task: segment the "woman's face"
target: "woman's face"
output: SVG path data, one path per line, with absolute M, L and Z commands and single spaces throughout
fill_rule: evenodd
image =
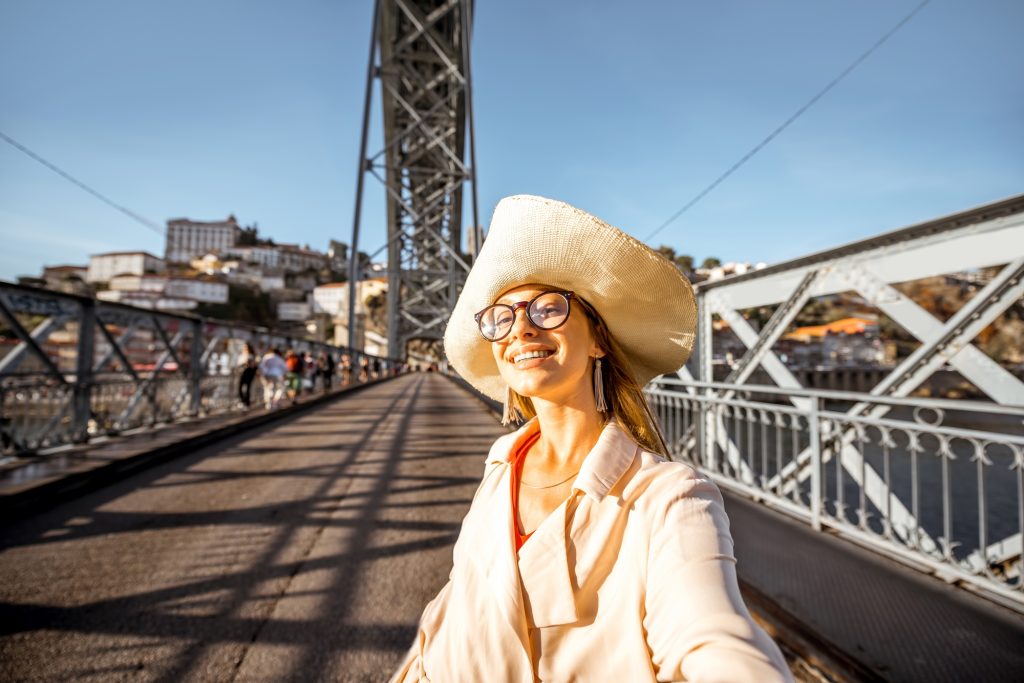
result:
M 525 309 L 517 309 L 512 329 L 506 337 L 492 344 L 492 352 L 503 380 L 520 395 L 564 405 L 593 400 L 590 376 L 590 365 L 593 358 L 603 355 L 595 340 L 589 321 L 578 303 L 571 303 L 569 316 L 565 323 L 553 330 L 546 330 L 535 327 L 529 320 Z M 540 285 L 525 285 L 507 291 L 494 303 L 511 304 L 528 301 L 545 291 L 558 291 L 557 288 Z M 543 357 L 523 358 L 526 354 L 535 355 L 539 352 Z

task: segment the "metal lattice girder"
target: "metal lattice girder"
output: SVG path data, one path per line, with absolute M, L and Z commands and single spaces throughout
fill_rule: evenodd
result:
M 61 328 L 72 318 L 67 315 L 47 317 L 31 331 L 29 335 L 38 348 L 39 343 L 44 343 L 52 332 Z M 21 340 L 18 345 L 2 359 L 0 359 L 0 376 L 14 371 L 25 357 L 32 353 L 39 354 L 27 343 Z
M 764 356 L 782 335 L 812 295 L 812 285 L 819 276 L 820 271 L 808 271 L 787 300 L 780 305 L 760 332 L 757 339 L 726 378 L 725 383 L 743 383 L 756 368 Z
M 1006 404 L 1020 403 L 1021 382 L 971 344 L 970 340 L 1024 294 L 1024 257 L 1006 266 L 977 294 L 944 324 L 934 319 L 929 313 L 895 290 L 885 290 L 888 301 L 877 304 L 906 326 L 908 330 L 926 341 L 919 348 L 899 365 L 871 391 L 870 395 L 906 396 L 943 364 L 949 363 L 999 402 Z M 857 468 L 861 467 L 861 455 L 849 446 L 854 437 L 848 431 L 841 440 L 843 462 Z M 806 466 L 809 458 L 803 454 L 794 464 L 776 475 L 785 479 L 797 474 L 799 482 L 805 480 L 809 474 Z M 860 415 L 868 411 L 868 404 L 859 403 L 849 408 L 848 415 Z M 888 410 L 887 406 L 876 405 L 868 413 L 873 418 L 882 417 Z M 903 306 L 899 313 L 893 310 L 893 306 Z M 862 270 L 858 282 L 863 282 L 865 277 Z
M 108 329 L 106 320 L 102 319 L 97 315 L 96 319 L 97 325 L 110 347 L 106 354 L 95 364 L 94 372 L 101 372 L 109 362 L 116 357 L 122 365 L 122 371 L 128 373 L 135 382 L 140 381 L 131 363 L 122 350 L 135 334 L 136 327 L 133 321 L 116 340 Z
M 42 364 L 51 378 L 62 384 L 67 384 L 65 377 L 39 345 L 56 328 L 51 325 L 47 325 L 45 321 L 32 332 L 27 331 L 16 317 L 15 312 L 26 308 L 24 300 L 12 302 L 7 295 L 0 295 L 0 316 L 12 330 L 26 349 L 31 351 Z M 64 310 L 58 306 L 54 311 L 46 305 L 35 307 L 28 307 L 29 313 L 38 310 L 44 310 L 50 314 L 48 320 L 58 318 L 65 318 Z M 41 304 L 49 303 L 49 299 L 41 296 L 42 301 L 35 300 L 31 297 L 27 297 L 32 303 Z M 4 368 L 5 372 L 11 372 L 13 365 Z M 46 334 L 36 335 L 41 327 Z
M 759 363 L 780 387 L 799 388 L 801 384 L 770 349 L 810 296 L 853 290 L 921 340 L 923 344 L 871 391 L 873 395 L 906 396 L 947 362 L 1000 404 L 1024 404 L 1024 385 L 969 342 L 1024 293 L 1024 198 L 1018 197 L 1002 202 L 728 280 L 698 287 L 698 298 L 705 317 L 718 313 L 749 349 L 728 381 L 743 383 Z M 944 325 L 890 284 L 962 270 L 1003 264 L 1013 260 Z M 913 542 L 929 552 L 938 546 L 919 527 L 915 515 L 896 500 L 882 479 L 851 444 L 856 436 L 851 429 L 838 434 L 834 443 L 841 465 L 875 505 L 888 504 L 902 534 L 916 534 Z M 767 483 L 773 488 L 785 481 L 784 495 L 811 475 L 812 452 L 808 448 Z M 782 302 L 760 335 L 737 311 Z M 712 360 L 709 348 L 700 357 L 701 380 L 711 381 Z M 716 440 L 734 467 L 733 443 L 722 443 L 721 432 L 716 430 Z M 871 412 L 876 419 L 887 411 L 886 406 L 875 406 Z M 866 406 L 858 404 L 848 411 L 859 416 Z M 803 398 L 791 397 L 794 404 L 806 410 Z M 832 449 L 822 453 L 822 462 L 832 459 Z
M 385 186 L 388 233 L 388 340 L 390 355 L 400 357 L 410 339 L 440 339 L 470 264 L 461 252 L 463 187 L 472 182 L 473 221 L 477 225 L 469 40 L 472 6 L 471 0 L 377 0 L 375 11 L 367 84 L 350 267 L 350 282 L 362 277 L 358 269 L 358 240 L 364 175 L 370 173 Z M 371 84 L 376 77 L 381 83 L 384 148 L 367 156 L 366 145 L 369 128 Z M 355 302 L 356 288 L 351 286 L 349 305 L 350 346 L 356 345 Z
M 698 295 L 706 296 L 714 293 L 735 310 L 771 305 L 787 300 L 809 270 L 822 270 L 827 275 L 814 285 L 818 296 L 848 291 L 850 286 L 845 277 L 833 271 L 835 266 L 845 263 L 860 263 L 870 267 L 870 271 L 885 283 L 897 283 L 972 269 L 1001 265 L 1024 255 L 1024 195 L 975 209 L 882 235 L 852 244 L 718 281 L 697 284 Z
M 864 266 L 852 267 L 844 272 L 855 289 L 896 322 L 920 339 L 924 343 L 881 382 L 871 393 L 898 396 L 907 395 L 943 364 L 947 362 L 996 401 L 1003 404 L 1024 404 L 1024 384 L 969 342 L 1024 294 L 1024 257 L 1016 260 L 1005 267 L 946 323 L 942 324 L 918 304 L 875 276 Z
M 878 305 L 925 342 L 870 391 L 870 395 L 907 396 L 944 363 L 948 363 L 1002 404 L 1022 404 L 1021 397 L 1024 392 L 1020 381 L 971 344 L 971 340 L 1024 294 L 1024 257 L 1006 266 L 988 284 L 945 323 L 941 323 L 917 304 L 894 289 L 878 283 L 878 291 L 885 292 L 886 301 L 875 300 Z M 867 404 L 859 403 L 849 408 L 848 415 L 861 415 L 868 409 Z M 869 415 L 877 419 L 889 410 L 884 406 L 874 406 Z M 868 276 L 861 267 L 853 284 L 862 284 Z M 792 471 L 779 473 L 784 478 L 792 475 Z

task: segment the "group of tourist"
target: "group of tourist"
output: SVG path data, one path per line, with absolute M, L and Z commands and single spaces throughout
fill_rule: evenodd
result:
M 286 397 L 292 403 L 303 393 L 325 392 L 331 390 L 336 374 L 344 388 L 355 379 L 360 382 L 382 377 L 384 369 L 380 359 L 361 356 L 356 364 L 349 353 L 341 353 L 337 359 L 328 350 L 315 355 L 310 351 L 282 350 L 278 347 L 270 348 L 261 358 L 251 344 L 246 343 L 239 358 L 238 396 L 241 407 L 250 408 L 252 403 L 252 386 L 258 375 L 262 383 L 264 407 L 269 410 L 275 410 Z

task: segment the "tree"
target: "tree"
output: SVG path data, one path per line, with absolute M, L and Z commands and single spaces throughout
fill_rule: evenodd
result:
M 666 245 L 662 245 L 656 249 L 656 251 L 670 261 L 675 262 L 676 258 L 676 254 L 675 249 L 671 247 Z
M 240 229 L 237 240 L 237 244 L 240 246 L 253 246 L 258 244 L 259 238 L 257 229 L 254 227 L 245 227 Z
M 692 272 L 694 268 L 694 260 L 692 256 L 683 254 L 677 254 L 674 248 L 666 245 L 662 245 L 655 250 L 675 265 L 682 271 L 686 273 Z
M 706 269 L 711 269 L 717 267 L 721 265 L 721 261 L 716 257 L 706 257 L 702 263 L 701 268 Z
M 228 321 L 241 322 L 262 326 L 271 327 L 276 324 L 276 313 L 269 294 L 238 285 L 229 284 L 229 300 L 226 304 L 200 303 L 194 312 L 199 315 Z

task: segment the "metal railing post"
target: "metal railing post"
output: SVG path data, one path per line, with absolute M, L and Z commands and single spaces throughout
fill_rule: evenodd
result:
M 712 316 L 703 291 L 698 290 L 696 294 L 697 310 L 697 369 L 699 382 L 713 382 L 713 336 Z M 715 419 L 715 404 L 710 401 L 715 392 L 709 387 L 697 391 L 704 395 L 706 400 L 697 402 L 700 413 L 697 429 L 697 435 L 703 466 L 717 472 L 716 445 L 711 436 L 714 432 L 711 420 Z
M 811 401 L 808 417 L 808 424 L 812 461 L 810 502 L 811 524 L 816 531 L 821 531 L 822 493 L 822 454 L 819 419 L 820 397 L 814 396 Z
M 93 381 L 93 368 L 95 348 L 95 302 L 91 300 L 82 300 L 79 315 L 75 381 L 73 386 L 72 409 L 72 441 L 78 443 L 87 442 L 89 422 L 92 416 L 91 405 L 91 392 Z
M 190 374 L 189 378 L 191 393 L 189 416 L 195 417 L 199 414 L 201 405 L 201 383 L 205 370 L 203 366 L 203 355 L 204 347 L 202 338 L 203 322 L 196 320 L 191 322 L 192 331 L 190 357 Z

